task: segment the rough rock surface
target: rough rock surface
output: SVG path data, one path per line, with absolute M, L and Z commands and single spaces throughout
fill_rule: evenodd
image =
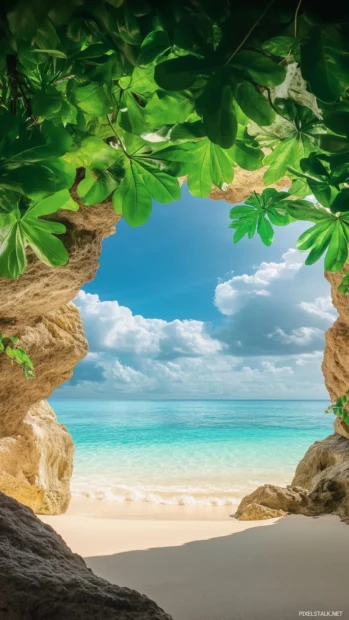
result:
M 208 197 L 214 200 L 224 200 L 230 203 L 237 203 L 243 201 L 251 195 L 253 191 L 262 192 L 266 187 L 263 181 L 263 175 L 268 168 L 264 167 L 255 171 L 247 171 L 240 168 L 234 168 L 234 179 L 232 183 L 228 185 L 225 190 L 214 187 Z M 281 191 L 289 187 L 290 185 L 290 180 L 285 177 L 272 186 Z
M 279 516 L 283 516 L 289 512 L 306 513 L 308 504 L 308 492 L 304 489 L 296 487 L 292 488 L 282 488 L 275 485 L 266 484 L 258 488 L 253 492 L 242 500 L 237 510 L 237 515 L 240 520 L 255 520 L 271 518 Z
M 89 570 L 81 557 L 73 553 L 51 527 L 42 523 L 31 511 L 14 500 L 0 493 L 0 620 L 172 620 L 169 616 L 147 597 L 127 588 L 117 587 L 96 576 Z
M 72 473 L 72 463 L 74 448 L 72 438 L 63 425 L 58 423 L 54 412 L 46 401 L 42 401 L 29 409 L 16 432 L 0 440 L 0 488 L 5 490 L 7 494 L 24 504 L 32 507 L 34 511 L 43 514 L 57 514 L 65 511 L 69 505 L 70 495 L 70 480 Z
M 295 475 L 290 487 L 284 488 L 268 484 L 258 488 L 251 494 L 243 499 L 238 508 L 237 513 L 238 518 L 246 520 L 269 518 L 280 515 L 272 514 L 276 511 L 312 516 L 331 513 L 339 515 L 344 521 L 349 521 L 349 441 L 336 433 L 321 441 L 317 441 L 310 447 L 297 467 Z M 268 516 L 264 516 L 259 507 L 264 507 L 273 512 Z
M 68 231 L 62 238 L 69 251 L 69 265 L 59 268 L 52 268 L 42 263 L 33 255 L 29 256 L 27 271 L 17 280 L 0 279 L 0 332 L 5 336 L 15 335 L 20 337 L 20 344 L 32 359 L 35 367 L 36 378 L 28 380 L 24 377 L 20 368 L 12 365 L 6 356 L 0 356 L 0 393 L 3 397 L 0 402 L 0 490 L 30 506 L 38 513 L 55 514 L 65 511 L 70 500 L 69 481 L 72 470 L 73 447 L 71 438 L 65 428 L 56 421 L 53 411 L 43 402 L 57 387 L 70 378 L 74 367 L 87 354 L 87 345 L 79 312 L 71 302 L 84 283 L 92 279 L 96 273 L 103 239 L 115 232 L 115 224 L 119 218 L 113 210 L 110 201 L 93 207 L 82 207 L 76 212 L 62 210 L 51 217 L 65 223 Z M 71 193 L 77 199 L 74 188 Z
M 349 440 L 349 426 L 346 424 L 344 422 L 340 417 L 336 417 L 335 420 L 334 425 L 334 429 L 335 433 L 344 437 Z
M 330 328 L 326 331 L 326 343 L 322 368 L 326 386 L 330 395 L 331 401 L 335 401 L 338 397 L 343 395 L 349 388 L 349 303 L 348 296 L 340 294 L 337 289 L 343 276 L 344 271 L 336 273 L 328 273 L 324 274 L 331 285 L 332 301 L 339 314 L 338 318 Z
M 285 516 L 287 513 L 280 509 L 273 509 L 257 503 L 252 503 L 247 505 L 243 511 L 239 515 L 239 520 L 243 521 L 258 520 L 263 520 Z

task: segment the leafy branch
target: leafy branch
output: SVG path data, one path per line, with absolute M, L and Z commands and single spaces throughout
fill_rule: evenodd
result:
M 5 337 L 0 333 L 0 355 L 3 354 L 7 356 L 11 361 L 11 362 L 19 365 L 22 369 L 24 376 L 28 378 L 35 378 L 34 366 L 32 360 L 26 353 L 22 347 L 18 346 L 19 338 L 13 336 Z

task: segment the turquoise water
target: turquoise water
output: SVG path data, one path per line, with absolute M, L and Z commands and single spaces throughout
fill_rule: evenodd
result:
M 74 494 L 117 502 L 132 501 L 143 501 L 162 504 L 207 505 L 235 505 L 244 494 L 267 482 L 285 485 L 290 483 L 296 465 L 307 449 L 314 441 L 323 438 L 332 432 L 333 417 L 324 414 L 327 403 L 323 401 L 207 401 L 79 401 L 51 400 L 58 419 L 65 424 L 73 437 L 76 448 L 74 473 L 72 487 Z

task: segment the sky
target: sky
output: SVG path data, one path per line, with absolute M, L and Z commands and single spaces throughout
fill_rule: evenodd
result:
M 233 244 L 229 220 L 230 205 L 224 201 L 194 198 L 184 185 L 181 201 L 167 205 L 153 204 L 152 217 L 145 226 L 131 230 L 123 220 L 118 224 L 116 234 L 104 241 L 99 270 L 94 281 L 85 285 L 75 300 L 82 316 L 89 345 L 89 354 L 76 368 L 72 379 L 54 393 L 55 398 L 138 399 L 180 398 L 211 399 L 300 399 L 327 398 L 321 371 L 325 332 L 337 316 L 330 300 L 329 286 L 324 277 L 322 261 L 311 267 L 304 266 L 305 254 L 295 250 L 297 238 L 309 224 L 301 222 L 276 229 L 273 246 L 265 247 L 258 237 Z

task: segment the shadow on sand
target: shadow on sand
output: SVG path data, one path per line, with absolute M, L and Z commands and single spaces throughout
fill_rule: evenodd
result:
M 115 583 L 137 589 L 152 598 L 177 620 L 293 620 L 300 617 L 299 611 L 343 611 L 341 618 L 349 619 L 349 527 L 333 516 L 314 519 L 298 516 L 288 516 L 268 526 L 256 527 L 231 535 L 204 541 L 191 542 L 182 546 L 135 551 L 100 557 L 91 557 L 86 559 L 88 565 L 97 574 Z

